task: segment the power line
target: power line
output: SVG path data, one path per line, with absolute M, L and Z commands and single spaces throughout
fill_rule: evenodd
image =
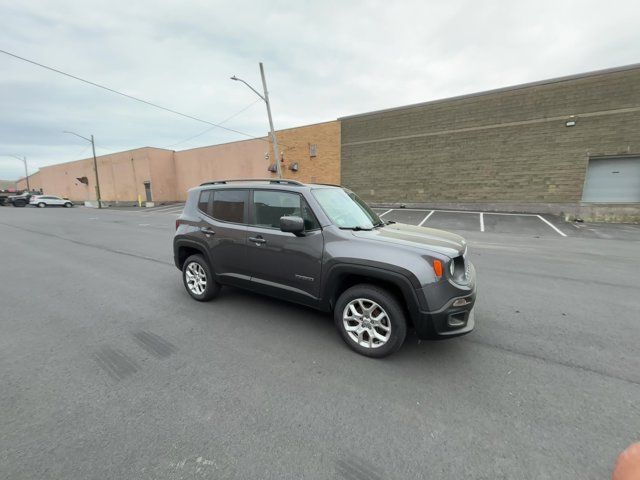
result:
M 217 127 L 210 127 L 194 135 L 187 138 L 166 146 L 163 148 L 170 148 L 189 141 L 207 133 L 216 128 Z M 250 108 L 257 103 L 262 100 L 258 99 L 257 100 L 248 105 L 229 117 L 228 117 L 217 124 L 221 125 L 225 123 L 239 115 Z
M 0 49 L 0 52 L 12 57 L 40 67 L 99 88 L 147 105 L 187 118 L 235 133 L 248 137 L 248 138 L 261 140 L 269 143 L 269 140 L 253 136 L 244 132 L 230 128 L 187 114 L 154 103 L 146 100 L 135 97 L 108 87 L 79 77 L 20 56 L 4 50 Z

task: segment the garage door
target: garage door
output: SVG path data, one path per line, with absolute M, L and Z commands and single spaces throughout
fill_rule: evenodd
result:
M 583 202 L 616 203 L 633 203 L 640 202 L 640 157 L 626 157 L 622 158 L 600 158 L 590 159 L 583 194 Z

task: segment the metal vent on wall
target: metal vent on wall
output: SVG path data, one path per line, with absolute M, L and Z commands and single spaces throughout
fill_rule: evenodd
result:
M 317 144 L 310 144 L 309 147 L 309 153 L 310 157 L 316 157 L 317 155 Z

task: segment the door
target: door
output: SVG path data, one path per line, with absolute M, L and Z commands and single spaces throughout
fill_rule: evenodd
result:
M 251 280 L 255 289 L 291 300 L 311 304 L 316 302 L 320 294 L 321 269 L 324 246 L 322 231 L 312 212 L 300 194 L 278 190 L 254 189 L 252 199 L 247 237 L 248 260 L 253 273 Z M 305 221 L 305 231 L 303 236 L 282 232 L 279 227 L 281 217 L 286 215 L 301 216 Z
M 246 246 L 249 190 L 234 189 L 204 190 L 200 193 L 198 208 L 200 214 L 200 231 L 201 241 L 207 245 L 208 250 L 214 271 L 222 283 L 248 286 L 250 281 L 250 273 L 248 269 Z
M 583 194 L 583 202 L 606 203 L 635 203 L 640 202 L 640 157 L 620 157 L 616 158 L 590 158 Z
M 150 181 L 145 181 L 144 184 L 146 201 L 148 202 L 152 202 L 153 201 L 152 198 L 151 185 Z

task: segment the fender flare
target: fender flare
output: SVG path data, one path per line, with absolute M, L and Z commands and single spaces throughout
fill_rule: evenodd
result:
M 401 268 L 392 266 L 393 270 L 389 268 L 389 265 L 383 264 L 379 265 L 350 263 L 339 263 L 329 268 L 325 277 L 325 285 L 322 304 L 325 309 L 330 310 L 332 309 L 338 296 L 337 292 L 341 282 L 341 278 L 351 275 L 361 276 L 390 283 L 397 287 L 401 292 L 411 319 L 415 321 L 419 316 L 420 310 L 428 310 L 425 300 L 418 295 L 416 290 L 421 287 L 417 279 L 412 273 Z
M 199 242 L 194 240 L 182 238 L 174 239 L 174 262 L 176 266 L 179 270 L 183 270 L 179 260 L 179 251 L 181 247 L 185 247 L 192 248 L 196 250 L 205 257 L 205 258 L 215 275 L 215 272 L 213 266 L 212 259 L 206 246 Z

